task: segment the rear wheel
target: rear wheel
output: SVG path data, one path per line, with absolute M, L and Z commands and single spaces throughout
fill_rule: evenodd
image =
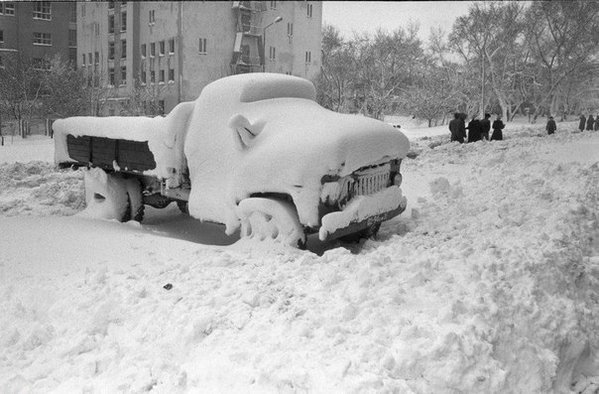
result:
M 144 215 L 145 211 L 145 207 L 143 203 L 143 199 L 141 182 L 135 178 L 130 178 L 125 180 L 127 191 L 127 200 L 128 202 L 127 209 L 121 221 L 124 222 L 131 220 L 142 222 Z
M 132 220 L 142 221 L 144 212 L 144 207 L 142 199 L 141 184 L 137 179 L 133 178 L 126 179 L 121 174 L 115 173 L 107 173 L 99 168 L 93 168 L 85 172 L 84 178 L 86 199 L 86 208 L 80 215 L 100 219 L 117 220 L 122 222 Z
M 261 241 L 270 240 L 287 245 L 300 248 L 305 248 L 306 238 L 303 228 L 299 221 L 297 213 L 293 204 L 289 202 L 266 198 L 249 198 L 240 202 L 238 209 L 238 214 L 241 220 L 241 238 L 259 240 Z

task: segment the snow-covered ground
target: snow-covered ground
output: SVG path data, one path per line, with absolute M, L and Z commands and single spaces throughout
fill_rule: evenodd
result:
M 0 148 L 0 392 L 273 392 L 528 393 L 597 392 L 599 381 L 599 133 L 575 133 L 576 123 L 558 123 L 558 134 L 546 137 L 542 126 L 508 125 L 504 130 L 505 140 L 461 145 L 448 142 L 447 127 L 405 129 L 412 142 L 412 158 L 401 164 L 409 210 L 383 225 L 377 238 L 357 245 L 309 241 L 309 251 L 246 242 L 224 235 L 222 226 L 200 223 L 182 214 L 173 205 L 163 210 L 147 209 L 144 224 L 91 220 L 75 215 L 84 208 L 82 172 L 54 168 L 52 140 L 42 138 L 10 141 Z

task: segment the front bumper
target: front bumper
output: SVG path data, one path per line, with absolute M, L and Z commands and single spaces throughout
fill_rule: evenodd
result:
M 343 210 L 329 213 L 322 217 L 321 224 L 319 231 L 319 240 L 324 241 L 337 238 L 357 232 L 401 214 L 406 208 L 407 202 L 399 186 L 392 186 L 374 194 L 355 197 Z

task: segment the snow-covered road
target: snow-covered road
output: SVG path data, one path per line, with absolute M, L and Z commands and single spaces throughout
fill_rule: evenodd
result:
M 310 243 L 307 251 L 251 243 L 222 235 L 222 227 L 198 223 L 170 207 L 163 211 L 150 209 L 143 224 L 97 221 L 71 216 L 84 207 L 81 173 L 57 170 L 47 162 L 32 162 L 28 152 L 0 146 L 0 182 L 0 349 L 0 386 L 2 392 L 268 392 L 405 392 L 428 393 L 579 392 L 592 393 L 599 385 L 599 317 L 599 133 L 574 133 L 575 124 L 560 124 L 558 134 L 548 138 L 538 128 L 507 126 L 505 141 L 459 145 L 448 143 L 445 135 L 411 141 L 417 158 L 404 161 L 402 169 L 409 210 L 384 225 L 377 239 L 354 245 Z

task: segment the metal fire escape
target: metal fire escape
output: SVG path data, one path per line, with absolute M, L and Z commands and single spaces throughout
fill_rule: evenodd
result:
M 236 19 L 236 33 L 232 59 L 231 64 L 231 70 L 232 74 L 236 74 L 262 71 L 264 63 L 264 49 L 262 43 L 262 33 L 261 24 L 262 14 L 266 9 L 265 1 L 234 1 L 232 6 Z

